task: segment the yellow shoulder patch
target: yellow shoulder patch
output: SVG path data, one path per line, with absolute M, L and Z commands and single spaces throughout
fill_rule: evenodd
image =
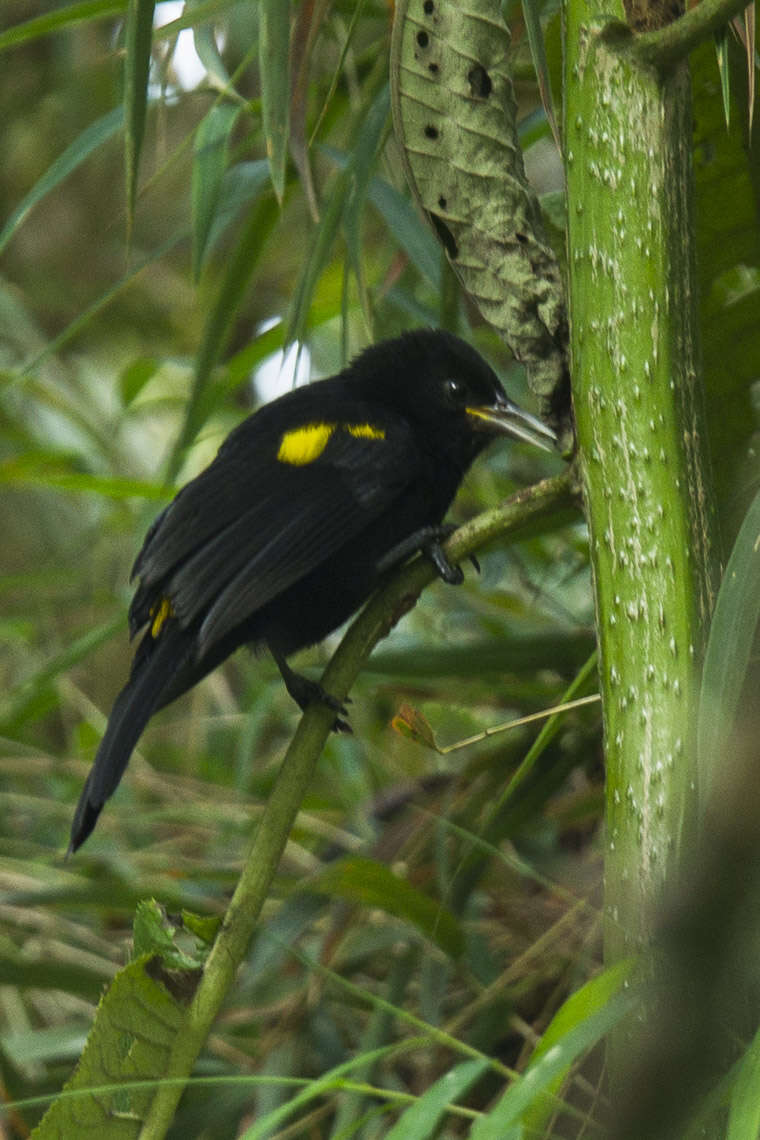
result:
M 345 424 L 345 428 L 353 437 L 375 440 L 384 440 L 386 434 L 384 429 L 376 427 L 370 423 Z
M 307 465 L 317 459 L 325 449 L 335 428 L 334 424 L 317 422 L 293 429 L 284 433 L 281 439 L 277 458 L 281 462 L 297 466 Z
M 150 613 L 152 620 L 150 631 L 152 638 L 156 639 L 168 618 L 175 616 L 175 612 L 170 599 L 164 597 L 151 608 Z

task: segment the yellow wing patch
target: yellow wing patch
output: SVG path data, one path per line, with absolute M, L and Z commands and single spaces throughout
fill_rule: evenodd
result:
M 152 622 L 150 629 L 151 636 L 156 639 L 168 618 L 175 616 L 175 612 L 171 602 L 168 598 L 164 597 L 150 609 L 150 615 Z
M 366 423 L 348 424 L 344 425 L 346 430 L 354 437 L 375 440 L 381 440 L 385 439 L 385 430 L 374 426 L 368 422 Z
M 368 422 L 340 424 L 321 422 L 316 422 L 293 429 L 283 434 L 276 458 L 281 462 L 296 466 L 306 465 L 318 459 L 324 451 L 337 427 L 358 439 L 381 440 L 385 439 L 385 430 L 377 427 Z
M 308 424 L 284 433 L 281 439 L 277 458 L 281 462 L 297 466 L 307 465 L 317 459 L 325 449 L 335 428 L 335 424 L 323 423 Z

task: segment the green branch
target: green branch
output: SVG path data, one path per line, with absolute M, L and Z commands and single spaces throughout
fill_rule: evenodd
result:
M 257 829 L 250 852 L 197 989 L 173 1045 L 165 1077 L 179 1082 L 160 1085 L 140 1134 L 140 1140 L 162 1140 L 172 1120 L 183 1089 L 181 1079 L 188 1078 L 245 955 L 289 835 L 334 718 L 334 712 L 323 706 L 310 706 L 303 715 L 283 761 L 282 767 Z M 378 641 L 387 634 L 436 576 L 427 559 L 419 559 L 401 569 L 370 601 L 349 628 L 321 679 L 326 690 L 343 701 L 363 664 Z M 460 528 L 446 544 L 447 557 L 457 563 L 492 539 L 512 537 L 529 524 L 571 506 L 576 496 L 575 474 L 571 470 L 516 493 L 499 508 L 485 512 Z
M 663 28 L 636 36 L 632 42 L 632 52 L 639 62 L 661 71 L 669 69 L 682 60 L 712 34 L 723 28 L 737 15 L 747 7 L 747 0 L 701 0 L 698 4 L 676 20 Z

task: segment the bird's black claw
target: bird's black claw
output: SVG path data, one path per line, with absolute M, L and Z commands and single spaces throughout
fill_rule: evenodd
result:
M 444 552 L 439 539 L 435 538 L 425 543 L 422 548 L 423 554 L 431 560 L 436 571 L 441 579 L 449 584 L 460 585 L 464 579 L 462 568 L 450 562 Z
M 342 718 L 348 715 L 346 705 L 351 703 L 350 698 L 341 701 L 327 692 L 318 682 L 309 679 L 293 671 L 287 667 L 283 669 L 282 664 L 278 662 L 289 693 L 303 711 L 311 704 L 318 703 L 327 707 L 338 714 L 332 726 L 332 731 L 342 733 L 352 733 L 352 729 L 348 721 Z
M 469 560 L 472 565 L 477 573 L 480 574 L 481 568 L 479 561 L 474 554 L 469 554 Z

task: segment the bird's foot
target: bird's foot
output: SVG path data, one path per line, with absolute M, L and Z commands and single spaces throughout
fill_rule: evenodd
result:
M 451 524 L 439 524 L 441 525 L 424 527 L 410 535 L 390 550 L 378 563 L 378 571 L 382 573 L 401 563 L 413 554 L 420 552 L 432 562 L 437 573 L 445 582 L 456 585 L 461 584 L 463 580 L 463 573 L 460 567 L 451 563 L 442 549 L 442 544 L 457 528 Z M 475 556 L 471 555 L 468 559 L 479 573 L 480 566 Z
M 440 578 L 449 584 L 458 585 L 462 584 L 464 577 L 463 571 L 459 565 L 451 563 L 445 553 L 441 544 L 458 528 L 451 524 L 441 524 L 435 531 L 420 547 L 421 552 L 432 561 L 434 567 Z M 469 560 L 477 572 L 480 573 L 480 565 L 475 555 L 470 555 Z
M 340 733 L 352 733 L 352 729 L 349 723 L 345 718 L 348 714 L 347 705 L 351 703 L 348 697 L 342 702 L 330 694 L 317 682 L 305 677 L 291 669 L 281 657 L 275 656 L 276 661 L 288 693 L 304 712 L 309 705 L 316 703 L 324 705 L 338 714 L 332 726 L 332 731 Z

